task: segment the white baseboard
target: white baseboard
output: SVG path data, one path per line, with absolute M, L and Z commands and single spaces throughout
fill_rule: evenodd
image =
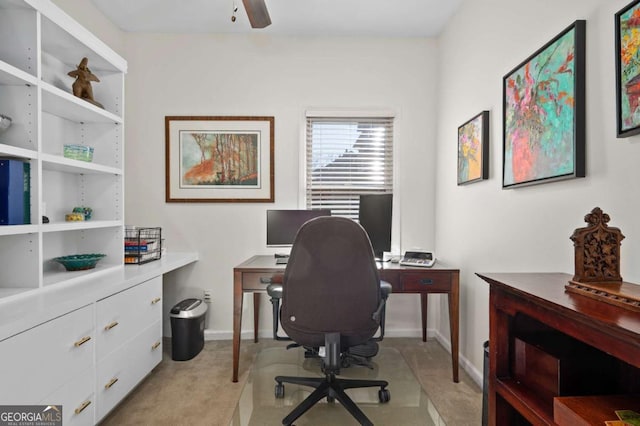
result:
M 467 372 L 467 373 L 476 384 L 482 388 L 483 386 L 483 372 L 479 371 L 474 365 L 469 362 L 470 361 L 459 353 L 459 364 L 460 368 Z M 436 331 L 435 336 L 436 340 L 451 354 L 451 344 L 449 339 L 440 333 Z

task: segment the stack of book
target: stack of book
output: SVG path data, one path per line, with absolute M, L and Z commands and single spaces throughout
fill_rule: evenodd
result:
M 30 213 L 31 209 L 30 196 L 30 162 L 14 159 L 0 158 L 0 225 L 13 225 L 30 224 L 31 220 Z
M 160 259 L 161 255 L 161 228 L 125 228 L 124 255 L 124 260 L 125 264 L 140 264 L 155 260 Z

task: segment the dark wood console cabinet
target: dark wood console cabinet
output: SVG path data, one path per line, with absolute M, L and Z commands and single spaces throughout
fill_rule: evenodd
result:
M 477 275 L 490 284 L 489 391 L 489 425 L 554 425 L 554 396 L 591 396 L 592 404 L 605 406 L 611 395 L 640 396 L 640 312 L 617 306 L 565 291 L 565 286 L 572 276 L 568 274 L 554 273 L 483 273 Z M 576 416 L 582 416 L 587 424 L 604 424 L 585 412 Z M 611 420 L 616 420 L 615 413 L 611 413 Z

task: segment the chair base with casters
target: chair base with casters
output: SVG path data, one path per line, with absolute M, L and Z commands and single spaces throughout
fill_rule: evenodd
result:
M 382 380 L 352 379 L 345 379 L 336 377 L 340 372 L 343 357 L 340 350 L 340 333 L 326 333 L 325 338 L 326 355 L 323 359 L 322 369 L 326 377 L 309 377 L 275 376 L 275 398 L 284 398 L 284 383 L 288 383 L 312 387 L 316 389 L 281 421 L 283 425 L 290 425 L 322 399 L 326 397 L 328 402 L 338 401 L 362 425 L 374 425 L 346 393 L 345 389 L 371 387 L 380 387 L 378 394 L 379 402 L 384 403 L 390 401 L 390 392 L 386 388 L 389 382 Z

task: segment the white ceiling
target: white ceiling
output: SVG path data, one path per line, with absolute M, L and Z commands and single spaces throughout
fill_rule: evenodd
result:
M 265 0 L 272 21 L 271 25 L 263 29 L 251 29 L 241 0 L 91 0 L 107 17 L 123 30 L 129 32 L 178 33 L 258 33 L 286 35 L 353 36 L 417 37 L 433 37 L 439 34 L 448 20 L 455 12 L 463 0 Z M 238 7 L 235 23 L 231 21 L 234 5 Z

